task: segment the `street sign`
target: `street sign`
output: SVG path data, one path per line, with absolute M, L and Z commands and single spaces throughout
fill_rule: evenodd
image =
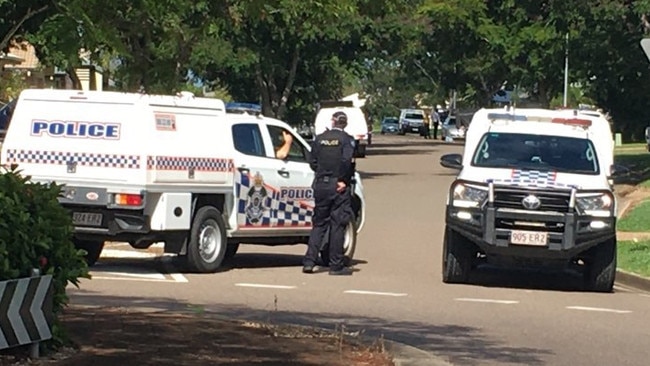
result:
M 0 350 L 7 348 L 38 342 L 52 338 L 51 328 L 53 323 L 52 275 L 46 275 L 14 280 L 0 281 Z
M 650 38 L 645 38 L 640 41 L 640 43 L 642 48 L 647 58 L 650 60 Z

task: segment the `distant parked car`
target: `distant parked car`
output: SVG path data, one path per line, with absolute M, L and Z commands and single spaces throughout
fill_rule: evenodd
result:
M 399 131 L 399 119 L 396 117 L 386 117 L 382 120 L 381 125 L 381 129 L 380 134 L 384 134 L 389 133 L 389 134 L 396 133 Z
M 441 140 L 445 140 L 447 136 L 448 136 L 454 139 L 465 139 L 465 135 L 467 127 L 463 120 L 459 121 L 457 120 L 456 116 L 449 115 L 444 121 L 441 126 L 440 137 Z
M 399 123 L 400 127 L 399 134 L 403 135 L 407 133 L 407 132 L 418 133 L 420 132 L 420 127 L 424 125 L 425 112 L 421 109 L 402 109 L 399 119 Z

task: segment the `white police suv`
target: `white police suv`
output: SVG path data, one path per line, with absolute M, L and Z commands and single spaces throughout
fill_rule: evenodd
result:
M 460 170 L 450 188 L 446 211 L 446 224 L 443 249 L 443 281 L 449 283 L 468 282 L 471 269 L 483 262 L 511 267 L 564 269 L 573 268 L 581 271 L 586 288 L 595 291 L 611 291 L 615 280 L 616 262 L 616 200 L 612 191 L 611 180 L 614 173 L 612 136 L 609 124 L 604 118 L 570 110 L 518 109 L 482 109 L 475 114 L 469 127 L 463 155 L 451 154 L 441 157 L 441 166 Z

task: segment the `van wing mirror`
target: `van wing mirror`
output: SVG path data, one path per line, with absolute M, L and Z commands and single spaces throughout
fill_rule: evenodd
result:
M 446 168 L 455 169 L 459 170 L 462 169 L 462 155 L 460 154 L 446 154 L 441 157 L 440 162 L 441 166 L 445 167 Z

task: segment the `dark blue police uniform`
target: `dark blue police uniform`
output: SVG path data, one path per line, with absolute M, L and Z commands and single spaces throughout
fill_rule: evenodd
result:
M 345 228 L 353 218 L 350 187 L 354 171 L 353 162 L 354 140 L 335 123 L 335 127 L 317 136 L 313 144 L 310 160 L 311 169 L 315 171 L 315 177 L 312 187 L 314 192 L 315 206 L 312 221 L 312 229 L 309 240 L 308 247 L 303 263 L 303 272 L 312 273 L 325 236 L 329 228 L 329 247 L 330 275 L 346 275 L 352 273 L 345 267 L 343 249 Z M 338 115 L 343 115 L 344 127 L 347 123 L 347 116 L 341 112 L 337 112 L 333 117 L 336 121 Z M 337 187 L 339 181 L 345 183 L 345 190 L 338 192 Z

